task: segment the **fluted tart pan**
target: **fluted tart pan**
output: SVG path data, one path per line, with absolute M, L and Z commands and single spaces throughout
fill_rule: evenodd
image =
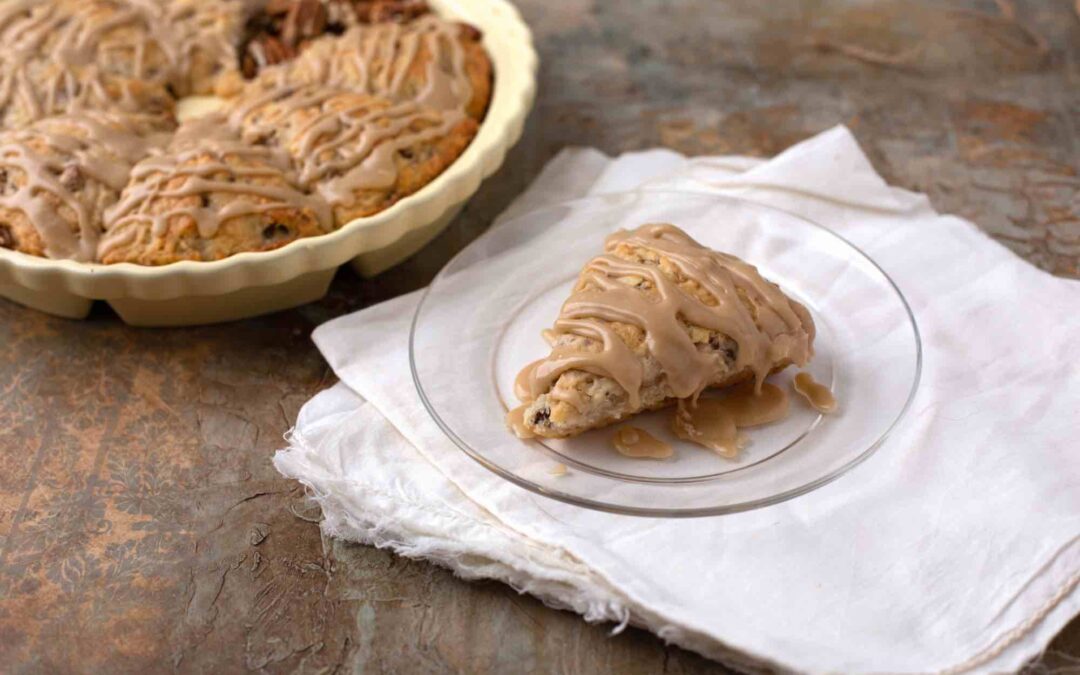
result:
M 354 220 L 330 234 L 296 240 L 281 248 L 263 252 L 245 252 L 214 262 L 181 261 L 154 268 L 127 263 L 106 265 L 42 258 L 0 248 L 0 295 L 34 309 L 69 318 L 85 318 L 95 300 L 105 300 L 127 324 L 145 326 L 192 325 L 234 320 L 297 306 L 323 297 L 338 267 L 350 263 L 363 276 L 373 276 L 411 256 L 444 229 L 486 178 L 496 171 L 518 138 L 535 97 L 538 61 L 530 31 L 515 8 L 505 0 L 429 0 L 434 10 L 444 17 L 462 20 L 479 27 L 496 76 L 488 112 L 475 138 L 462 155 L 431 183 L 378 214 Z M 197 110 L 213 101 L 181 101 L 180 109 Z

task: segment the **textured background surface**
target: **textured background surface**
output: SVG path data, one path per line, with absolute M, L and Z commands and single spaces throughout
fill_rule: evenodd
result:
M 879 170 L 894 184 L 929 193 L 937 208 L 971 218 L 1022 256 L 1056 274 L 1080 278 L 1080 10 L 1069 0 L 907 2 L 835 2 L 519 0 L 543 56 L 540 99 L 522 142 L 447 233 L 406 264 L 369 283 L 342 272 L 325 301 L 302 309 L 226 326 L 179 330 L 131 330 L 103 310 L 84 322 L 58 321 L 0 300 L 0 621 L 0 672 L 266 671 L 271 672 L 690 673 L 723 672 L 722 668 L 634 629 L 616 637 L 496 584 L 466 584 L 440 569 L 367 548 L 323 541 L 298 486 L 278 477 L 268 461 L 303 401 L 333 381 L 308 337 L 313 327 L 326 319 L 424 285 L 450 255 L 476 236 L 556 151 L 569 144 L 593 145 L 612 153 L 662 144 L 689 153 L 770 154 L 838 122 L 849 124 Z M 1080 673 L 1080 621 L 1073 621 L 1033 671 Z

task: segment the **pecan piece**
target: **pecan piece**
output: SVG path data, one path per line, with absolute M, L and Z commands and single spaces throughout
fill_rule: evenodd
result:
M 424 0 L 359 0 L 355 5 L 355 11 L 358 20 L 364 23 L 396 22 L 401 23 L 409 21 L 429 12 L 430 9 Z
M 319 0 L 296 0 L 289 9 L 282 24 L 280 38 L 287 46 L 294 47 L 306 38 L 316 37 L 322 33 L 326 27 L 327 15 L 325 7 Z

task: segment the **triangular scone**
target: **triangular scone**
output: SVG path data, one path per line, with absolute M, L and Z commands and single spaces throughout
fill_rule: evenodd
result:
M 632 231 L 620 231 L 608 236 L 604 253 L 587 263 L 552 330 L 545 334 L 552 347 L 550 355 L 526 367 L 518 377 L 516 391 L 525 406 L 521 416 L 526 429 L 537 436 L 562 438 L 607 425 L 642 411 L 659 408 L 682 399 L 693 399 L 706 387 L 721 387 L 752 378 L 762 381 L 768 374 L 792 364 L 803 366 L 813 355 L 814 324 L 807 310 L 758 273 L 755 267 L 735 257 L 705 248 L 672 224 L 649 224 Z

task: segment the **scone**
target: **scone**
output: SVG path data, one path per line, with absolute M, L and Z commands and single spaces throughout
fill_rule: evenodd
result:
M 758 273 L 755 267 L 731 255 L 709 250 L 671 224 L 649 224 L 632 231 L 619 231 L 607 237 L 605 253 L 591 260 L 584 268 L 552 331 L 546 334 L 552 347 L 550 355 L 526 367 L 517 379 L 517 394 L 526 406 L 521 416 L 528 431 L 540 437 L 566 438 L 684 398 L 694 400 L 705 388 L 725 386 L 755 377 L 759 384 L 768 374 L 792 364 L 803 366 L 813 355 L 814 324 L 807 310 Z
M 0 37 L 5 47 L 0 54 L 0 122 L 6 128 L 22 126 L 46 116 L 86 109 L 122 111 L 170 115 L 174 102 L 167 85 L 173 68 L 168 49 L 158 41 L 155 29 L 146 23 L 144 13 L 125 3 L 108 0 L 41 0 L 37 2 L 14 0 L 0 3 Z
M 230 117 L 246 142 L 283 147 L 296 164 L 300 183 L 317 191 L 331 205 L 338 228 L 354 219 L 380 212 L 433 180 L 463 152 L 477 131 L 477 122 L 459 112 L 423 109 L 412 103 L 392 103 L 379 98 L 321 85 L 286 87 L 236 102 Z
M 430 8 L 424 0 L 350 0 L 358 21 L 365 23 L 400 22 L 406 22 L 430 13 Z
M 264 251 L 278 248 L 296 239 L 326 233 L 330 219 L 326 203 L 297 186 L 287 159 L 269 148 L 245 144 L 232 134 L 224 117 L 208 116 L 182 125 L 166 151 L 143 160 L 132 169 L 131 180 L 116 203 L 105 215 L 105 232 L 98 246 L 98 256 L 102 263 L 130 262 L 146 265 L 162 265 L 182 260 L 213 261 L 246 251 Z
M 491 63 L 481 44 L 479 31 L 469 25 L 448 21 L 434 15 L 422 15 L 418 19 L 402 23 L 390 22 L 356 25 L 339 37 L 317 40 L 293 61 L 266 70 L 257 80 L 263 88 L 273 88 L 281 85 L 326 84 L 399 102 L 410 101 L 425 107 L 443 110 L 461 110 L 477 121 L 483 118 L 491 95 L 492 79 Z
M 168 131 L 158 126 L 160 119 L 147 116 L 115 114 L 87 111 L 80 114 L 45 118 L 24 128 L 0 131 L 0 246 L 39 256 L 87 261 L 94 260 L 104 211 L 115 202 L 128 180 L 132 166 L 155 148 L 166 144 Z
M 235 52 L 252 0 L 220 0 L 211 3 L 200 0 L 40 0 L 36 2 L 15 1 L 0 3 L 0 36 L 6 47 L 0 55 L 0 119 L 6 127 L 21 126 L 42 116 L 82 110 L 116 110 L 171 115 L 176 97 L 234 90 L 241 81 Z

